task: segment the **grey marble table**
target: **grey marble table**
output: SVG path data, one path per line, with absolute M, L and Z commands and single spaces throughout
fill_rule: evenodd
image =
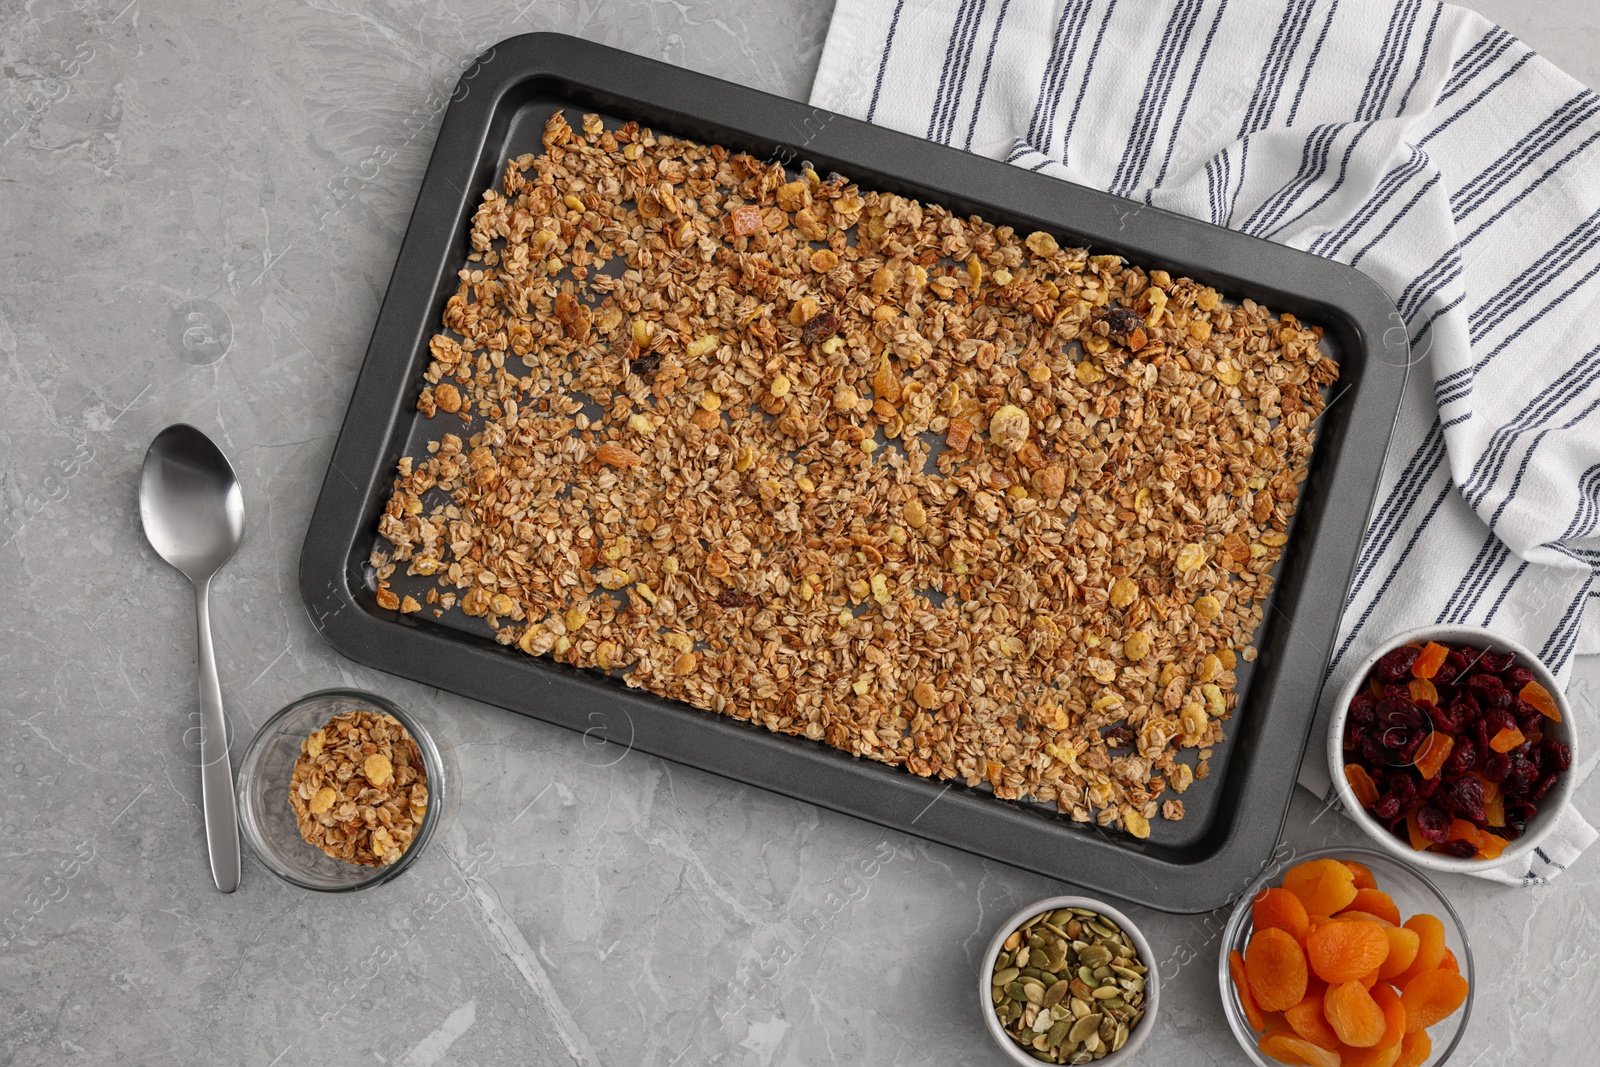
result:
M 256 4 L 107 0 L 0 0 L 0 484 L 7 627 L 0 639 L 0 1064 L 631 1064 L 996 1063 L 970 990 L 976 955 L 1003 914 L 1061 888 L 1041 878 L 635 753 L 617 761 L 577 735 L 358 667 L 333 654 L 309 623 L 294 586 L 298 547 L 452 82 L 474 53 L 513 32 L 554 28 L 790 96 L 806 95 L 829 17 L 826 0 L 429 2 L 272 0 Z M 248 540 L 216 584 L 213 612 L 223 690 L 240 736 L 304 691 L 342 684 L 381 690 L 440 723 L 462 784 L 448 833 L 402 879 L 378 892 L 344 899 L 292 891 L 249 858 L 238 895 L 217 895 L 206 874 L 192 736 L 194 670 L 187 587 L 142 542 L 133 492 L 140 458 L 156 429 L 180 419 L 212 429 L 238 466 L 249 506 Z M 1597 1028 L 1600 862 L 1592 856 L 1551 886 L 1521 892 L 1445 878 L 1488 972 L 1459 1064 L 1593 1063 Z M 1219 919 L 1133 911 L 1168 962 L 1163 1011 L 1143 1063 L 1234 1063 L 1240 1058 L 1222 1019 L 1214 972 Z M 1584 1 L 1479 3 L 1591 85 L 1600 79 L 1600 12 Z M 1358 841 L 1357 832 L 1301 795 L 1285 833 L 1294 849 Z M 1592 729 L 1600 675 L 1589 662 L 1574 692 Z M 1590 820 L 1600 819 L 1600 779 L 1577 798 Z

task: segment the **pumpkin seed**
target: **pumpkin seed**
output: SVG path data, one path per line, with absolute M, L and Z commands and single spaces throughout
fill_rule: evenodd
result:
M 1102 1043 L 1097 1032 L 1090 1032 L 1084 1039 L 1084 1048 L 1092 1053 L 1097 1051 L 1103 1047 Z
M 1068 1062 L 1073 1065 L 1084 1065 L 1093 1062 L 1094 1056 L 1090 1053 L 1086 1051 L 1080 1051 L 1073 1056 Z
M 1042 1011 L 1036 1017 L 1034 1021 L 1031 1025 L 1031 1029 L 1036 1033 L 1043 1033 L 1049 1030 L 1055 1021 L 1048 1012 Z
M 1026 978 L 1039 979 L 1042 973 L 1039 968 L 1030 966 L 1020 968 L 1019 973 Z
M 1053 1049 L 1057 1048 L 1070 1031 L 1072 1024 L 1064 1019 L 1054 1023 L 1047 1034 L 1047 1047 Z
M 1125 979 L 1134 979 L 1140 977 L 1140 972 L 1134 970 L 1126 966 L 1113 963 L 1111 967 L 1112 972 Z
M 1042 1003 L 1045 989 L 1041 984 L 1035 981 L 1030 980 L 1022 983 L 1024 995 L 1027 1001 L 1031 1004 L 1038 1005 Z
M 1092 1034 L 1096 1033 L 1100 1024 L 1102 1016 L 1097 1013 L 1080 1018 L 1074 1022 L 1069 1031 L 1068 1036 L 1073 1042 L 1083 1042 Z
M 1043 1000 L 1043 1005 L 1052 1007 L 1060 1003 L 1069 990 L 1069 982 L 1062 980 L 1057 980 L 1047 988 Z
M 1119 1023 L 1117 1027 L 1115 1035 L 1111 1043 L 1112 1052 L 1120 1051 L 1127 1041 L 1129 1034 L 1129 1029 L 1126 1023 Z
M 1114 987 L 1100 987 L 1093 990 L 1092 997 L 1096 1000 L 1105 1000 L 1119 996 L 1119 990 Z
M 1069 1007 L 1072 1015 L 1078 1018 L 1082 1018 L 1090 1013 L 1091 1009 L 1088 1003 L 1084 1000 L 1077 997 L 1071 998 Z
M 1004 986 L 1009 984 L 1017 978 L 1020 972 L 1016 967 L 1010 967 L 996 972 L 993 978 L 993 984 Z
M 1028 963 L 1031 952 L 1030 948 L 1025 946 L 1018 949 L 1014 958 L 1014 964 L 1020 968 Z
M 1095 969 L 1108 965 L 1112 959 L 1112 953 L 1102 945 L 1091 945 L 1077 951 L 1080 962 Z
M 1019 982 L 1013 982 L 1008 984 L 1005 988 L 1007 995 L 1013 1000 L 1020 1001 L 1025 999 L 1025 990 L 1023 984 Z

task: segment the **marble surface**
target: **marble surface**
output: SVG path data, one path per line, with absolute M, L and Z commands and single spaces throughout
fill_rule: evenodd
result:
M 8 583 L 0 674 L 0 1064 L 792 1064 L 1001 1063 L 981 1028 L 971 977 L 994 923 L 1060 884 L 655 759 L 586 745 L 580 736 L 358 667 L 336 656 L 309 623 L 294 587 L 298 548 L 448 93 L 472 55 L 512 32 L 554 28 L 798 98 L 806 94 L 829 18 L 826 0 L 544 0 L 515 4 L 324 0 L 218 4 L 137 0 L 0 0 L 0 564 Z M 208 884 L 199 808 L 189 590 L 148 548 L 139 531 L 134 485 L 144 448 L 159 427 L 181 419 L 213 431 L 244 479 L 248 540 L 216 583 L 213 612 L 223 692 L 240 739 L 291 698 L 333 684 L 377 689 L 431 719 L 460 774 L 448 831 L 403 878 L 371 894 L 327 898 L 291 889 L 247 857 L 240 893 L 221 897 Z M 1592 855 L 1552 885 L 1521 892 L 1445 877 L 1487 973 L 1458 1064 L 1592 1063 L 1597 1027 L 1600 860 Z M 1141 1062 L 1241 1063 L 1221 1014 L 1214 971 L 1221 916 L 1171 916 L 1131 909 L 1164 960 L 1163 1010 Z M 1600 80 L 1600 12 L 1580 0 L 1481 0 L 1480 6 L 1591 84 Z M 1286 826 L 1287 848 L 1359 842 L 1357 831 L 1301 794 Z M 1587 662 L 1572 695 L 1591 739 L 1600 703 L 1600 671 Z M 1600 777 L 1576 801 L 1592 821 L 1600 818 Z

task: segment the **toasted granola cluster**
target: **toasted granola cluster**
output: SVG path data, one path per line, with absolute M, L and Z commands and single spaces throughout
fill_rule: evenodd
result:
M 289 798 L 302 838 L 333 858 L 365 866 L 389 865 L 400 859 L 413 840 L 425 816 L 428 800 L 427 776 L 418 747 L 402 724 L 392 717 L 363 709 L 339 714 L 305 739 L 293 769 Z
M 1182 818 L 1181 792 L 1200 777 L 1234 703 L 1236 658 L 1247 659 L 1312 448 L 1312 425 L 1338 367 L 1319 350 L 1321 331 L 1194 283 L 907 199 L 743 155 L 585 116 L 577 131 L 558 113 L 544 130 L 544 152 L 509 161 L 501 189 L 486 191 L 471 228 L 472 262 L 447 306 L 417 406 L 440 424 L 425 458 L 403 458 L 379 530 L 393 550 L 376 552 L 380 605 L 405 611 L 461 609 L 528 654 L 621 673 L 630 685 L 938 778 L 989 784 L 996 796 L 1054 802 L 1071 817 L 1147 836 L 1152 817 Z M 436 577 L 420 601 L 391 587 L 398 569 Z

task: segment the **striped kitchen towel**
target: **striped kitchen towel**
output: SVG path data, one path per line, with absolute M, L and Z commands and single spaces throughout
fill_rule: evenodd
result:
M 812 94 L 813 104 L 1349 263 L 1376 279 L 1395 300 L 1412 341 L 1414 364 L 1330 666 L 1320 723 L 1351 666 L 1393 633 L 1435 621 L 1488 625 L 1534 648 L 1565 683 L 1573 654 L 1600 651 L 1600 612 L 1584 613 L 1600 592 L 1600 98 L 1479 15 L 1425 0 L 838 0 Z M 1484 875 L 1518 885 L 1552 878 L 1596 838 L 1595 830 L 1571 811 L 1529 869 Z M 1299 777 L 1307 789 L 1331 795 L 1319 725 Z M 1579 706 L 1580 729 L 1594 724 L 1593 707 Z

